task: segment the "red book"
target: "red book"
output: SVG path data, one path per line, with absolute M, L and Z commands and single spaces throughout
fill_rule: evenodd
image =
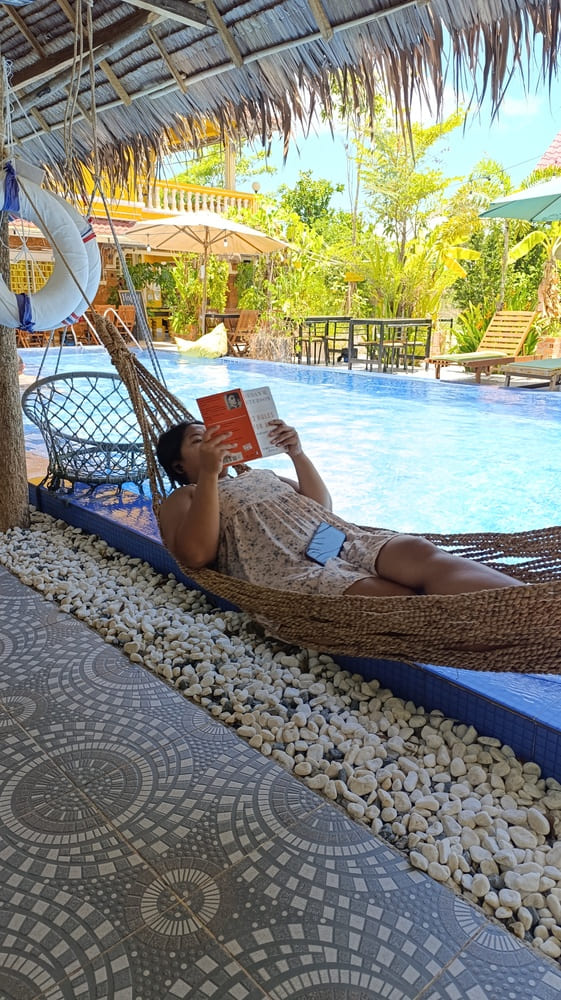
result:
M 269 421 L 278 417 L 276 407 L 268 386 L 244 390 L 237 388 L 203 397 L 197 399 L 202 419 L 206 427 L 219 425 L 223 430 L 232 432 L 232 451 L 225 456 L 224 465 L 230 465 L 280 453 L 283 449 L 272 445 L 269 438 L 271 429 Z

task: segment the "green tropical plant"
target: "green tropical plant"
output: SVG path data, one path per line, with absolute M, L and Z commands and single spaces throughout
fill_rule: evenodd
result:
M 561 250 L 561 222 L 554 221 L 542 229 L 531 231 L 510 250 L 508 256 L 509 264 L 517 261 L 526 256 L 537 247 L 542 247 L 545 252 L 545 260 L 542 277 L 537 292 L 538 308 L 543 315 L 555 318 L 561 318 L 561 287 L 559 267 L 557 258 Z
M 459 353 L 469 353 L 477 350 L 493 313 L 493 308 L 490 313 L 484 304 L 469 303 L 467 307 L 459 314 L 454 324 L 454 335 L 456 342 L 455 350 Z
M 274 330 L 291 332 L 294 326 L 308 315 L 340 313 L 344 306 L 347 284 L 345 278 L 345 264 L 331 253 L 321 232 L 305 224 L 296 213 L 263 198 L 258 211 L 249 217 L 244 213 L 241 218 L 254 227 L 288 241 L 290 246 L 284 253 L 258 258 L 251 264 L 240 265 L 237 282 L 240 308 L 258 308 L 263 324 Z
M 311 170 L 299 172 L 297 181 L 293 188 L 283 185 L 279 188 L 280 202 L 280 207 L 290 213 L 295 213 L 304 224 L 311 227 L 330 217 L 334 213 L 330 206 L 333 193 L 343 191 L 343 184 L 335 185 L 324 179 L 314 179 Z
M 174 176 L 173 180 L 179 183 L 215 187 L 225 187 L 225 152 L 222 142 L 205 147 L 202 151 L 186 157 L 184 170 Z M 263 150 L 253 151 L 247 143 L 236 150 L 235 167 L 237 181 L 246 181 L 263 174 L 276 174 L 276 168 L 271 166 L 267 159 L 267 153 Z
M 163 306 L 169 307 L 173 302 L 175 285 L 173 277 L 173 269 L 171 265 L 163 262 L 141 262 L 128 265 L 128 269 L 134 288 L 141 291 L 148 285 L 156 285 L 160 287 Z
M 391 111 L 382 107 L 372 126 L 355 139 L 356 154 L 361 166 L 361 176 L 368 203 L 383 232 L 395 245 L 400 263 L 405 260 L 407 244 L 433 228 L 436 214 L 441 214 L 445 192 L 451 180 L 428 158 L 429 151 L 434 144 L 463 123 L 465 114 L 459 110 L 437 125 L 426 127 L 412 122 L 409 138 L 405 136 Z
M 179 254 L 172 270 L 174 286 L 170 324 L 174 334 L 193 339 L 200 335 L 200 320 L 202 309 L 203 286 L 200 271 L 201 258 L 197 254 Z M 227 261 L 211 255 L 207 261 L 207 309 L 223 313 L 226 303 L 229 268 Z

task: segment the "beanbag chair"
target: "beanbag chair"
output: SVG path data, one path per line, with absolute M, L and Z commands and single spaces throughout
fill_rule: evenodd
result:
M 228 351 L 228 343 L 227 332 L 224 323 L 220 323 L 213 330 L 194 341 L 189 341 L 179 337 L 174 338 L 180 352 L 194 358 L 216 358 L 227 355 Z

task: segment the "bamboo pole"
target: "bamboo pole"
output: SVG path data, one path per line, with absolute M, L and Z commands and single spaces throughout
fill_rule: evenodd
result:
M 18 358 L 15 331 L 0 324 L 0 533 L 12 527 L 27 527 L 29 523 L 29 506 L 24 434 L 18 375 Z M 0 211 L 0 274 L 9 287 L 10 281 L 9 237 L 8 214 Z M 4 96 L 2 83 L 3 71 L 2 66 L 0 84 L 0 160 L 4 159 Z
M 0 468 L 2 472 L 0 480 L 0 532 L 16 526 L 25 527 L 29 526 L 29 506 L 24 434 L 18 375 L 18 358 L 15 331 L 0 325 Z M 9 281 L 8 217 L 6 213 L 0 213 L 0 274 Z

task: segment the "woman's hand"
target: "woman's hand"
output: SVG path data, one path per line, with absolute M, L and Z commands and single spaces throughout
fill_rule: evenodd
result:
M 269 421 L 272 428 L 269 435 L 272 444 L 282 449 L 292 458 L 294 458 L 301 454 L 303 450 L 301 444 L 298 434 L 295 428 L 288 426 L 281 418 Z
M 232 435 L 232 431 L 222 431 L 219 426 L 214 426 L 207 429 L 202 436 L 199 451 L 199 457 L 200 471 L 210 475 L 219 475 L 223 468 L 225 456 L 232 451 L 235 443 L 231 441 Z

